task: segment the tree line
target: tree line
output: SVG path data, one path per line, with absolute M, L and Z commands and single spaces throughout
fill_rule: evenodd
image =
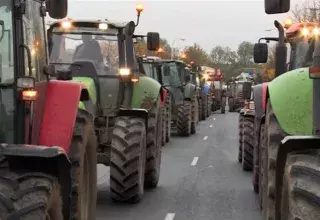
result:
M 211 49 L 210 53 L 207 53 L 199 44 L 195 43 L 192 45 L 186 47 L 178 53 L 174 53 L 174 58 L 183 60 L 188 63 L 192 61 L 199 65 L 208 66 L 215 68 L 219 68 L 223 74 L 226 81 L 238 75 L 242 72 L 245 72 L 249 69 L 255 69 L 257 74 L 258 81 L 263 82 L 269 81 L 274 78 L 275 56 L 275 45 L 269 48 L 269 53 L 268 62 L 262 65 L 253 63 L 253 49 L 254 45 L 252 42 L 244 41 L 238 45 L 237 50 L 232 50 L 231 47 L 218 45 Z M 290 13 L 292 19 L 296 22 L 320 22 L 320 4 L 319 0 L 306 0 L 303 2 L 296 5 Z M 136 52 L 141 56 L 158 56 L 164 59 L 170 59 L 172 55 L 172 50 L 178 51 L 178 48 L 172 48 L 166 39 L 162 38 L 160 41 L 160 50 L 156 52 L 147 51 L 146 43 L 143 39 L 136 43 Z

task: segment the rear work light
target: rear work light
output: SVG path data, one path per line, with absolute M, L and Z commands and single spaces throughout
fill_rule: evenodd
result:
M 314 79 L 320 78 L 320 67 L 310 67 L 309 70 L 309 78 Z

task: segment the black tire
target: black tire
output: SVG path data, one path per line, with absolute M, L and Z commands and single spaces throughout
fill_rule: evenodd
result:
M 201 101 L 201 107 L 202 105 L 201 110 L 201 114 L 202 120 L 206 120 L 207 116 L 207 96 L 205 95 Z
M 238 129 L 239 141 L 238 156 L 238 162 L 241 163 L 242 163 L 242 140 L 243 130 L 243 126 L 244 116 L 241 114 L 239 114 L 238 123 Z
M 191 132 L 191 123 L 192 119 L 191 114 L 191 102 L 189 101 L 184 101 L 184 103 L 178 107 L 177 124 L 177 133 L 181 136 L 190 136 Z
M 144 187 L 147 188 L 155 188 L 157 185 L 159 180 L 161 160 L 161 134 L 162 120 L 161 109 L 153 108 L 149 114 L 148 123 L 147 137 L 146 156 L 145 174 L 144 181 Z
M 166 142 L 170 142 L 171 136 L 171 123 L 172 113 L 172 109 L 171 96 L 172 95 L 168 94 L 166 100 L 166 114 L 167 114 L 165 119 L 166 121 L 166 133 L 165 138 L 166 136 Z
M 294 153 L 288 155 L 283 180 L 281 208 L 281 219 L 290 220 L 320 220 L 320 196 L 319 192 L 320 188 L 320 183 L 319 179 L 320 175 L 320 167 L 319 150 L 314 152 L 314 151 Z
M 196 132 L 197 115 L 198 114 L 197 109 L 197 101 L 195 97 L 194 101 L 192 101 L 191 117 L 192 118 L 191 121 L 192 119 L 191 124 L 191 129 L 190 133 L 193 134 L 197 133 Z
M 254 137 L 254 118 L 250 116 L 244 116 L 243 126 L 242 145 L 242 166 L 243 170 L 247 171 L 251 171 L 253 167 L 253 157 Z
M 264 169 L 263 164 L 266 159 L 264 154 L 266 141 L 265 136 L 265 123 L 262 123 L 260 127 L 260 138 L 258 147 L 259 161 L 258 163 L 259 167 L 259 171 L 258 175 L 259 175 L 258 181 L 259 179 L 258 185 L 259 183 L 259 195 L 260 207 L 262 210 L 263 204 L 263 195 L 266 191 L 263 187 L 263 181 L 264 175 L 263 177 Z
M 166 142 L 166 131 L 167 127 L 166 122 L 167 112 L 165 111 L 167 111 L 166 107 L 162 107 L 161 110 L 162 117 L 161 115 L 162 122 L 161 137 L 161 145 L 164 146 L 165 146 Z
M 225 106 L 221 107 L 221 114 L 225 114 L 225 107 L 223 107 Z
M 205 120 L 203 118 L 203 114 L 202 110 L 203 106 L 202 105 L 203 99 L 201 96 L 199 100 L 199 106 L 198 104 L 199 109 L 198 107 L 199 117 L 199 121 Z
M 139 202 L 144 192 L 144 183 L 146 155 L 146 128 L 144 119 L 137 117 L 118 117 L 115 122 L 113 133 L 111 148 L 110 171 L 110 185 L 111 197 L 114 201 L 134 203 Z
M 79 110 L 77 116 L 69 153 L 69 157 L 72 164 L 71 171 L 72 186 L 71 209 L 71 219 L 77 220 L 94 219 L 96 215 L 97 186 L 97 158 L 96 154 L 97 150 L 97 143 L 91 117 L 85 112 Z
M 212 110 L 211 109 L 212 105 L 212 101 L 211 100 L 210 101 L 211 97 L 207 95 L 206 98 L 206 106 L 207 112 L 206 113 L 206 117 L 210 117 L 211 115 Z
M 228 100 L 229 112 L 233 112 L 234 110 L 234 102 L 233 98 L 228 98 Z
M 275 218 L 275 183 L 276 161 L 276 157 L 278 150 L 278 146 L 281 141 L 286 135 L 281 128 L 275 115 L 272 108 L 270 101 L 268 99 L 266 112 L 265 131 L 265 148 L 263 157 L 266 159 L 263 162 L 263 190 L 265 190 L 265 193 L 263 193 L 263 214 L 265 217 L 265 219 L 274 220 Z
M 34 220 L 44 220 L 48 215 L 51 219 L 58 220 L 63 220 L 63 217 L 61 187 L 57 178 L 48 174 L 25 171 L 14 171 L 10 170 L 5 157 L 0 157 L 0 174 L 1 178 L 0 185 L 0 219 L 4 220 L 9 218 L 15 216 L 15 219 Z

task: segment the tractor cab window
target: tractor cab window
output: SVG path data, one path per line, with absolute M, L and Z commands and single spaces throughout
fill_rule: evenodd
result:
M 291 69 L 294 69 L 301 68 L 303 65 L 304 60 L 309 46 L 308 41 L 307 39 L 300 39 L 295 46 L 295 50 L 291 51 L 293 52 L 292 57 Z
M 154 68 L 152 64 L 153 63 L 143 63 L 143 65 L 146 75 L 152 78 L 154 78 Z
M 174 87 L 178 87 L 181 86 L 180 76 L 179 74 L 178 67 L 175 62 L 167 62 L 169 63 L 165 63 L 162 65 L 163 79 L 164 84 L 168 84 Z
M 97 34 L 83 31 L 79 32 L 69 33 L 55 33 L 53 29 L 53 32 L 49 39 L 49 43 L 50 62 L 54 65 L 57 70 L 65 70 L 70 68 L 74 62 L 88 61 L 92 63 L 95 68 L 96 74 L 101 75 L 116 75 L 118 71 L 119 67 L 119 57 L 118 38 L 116 34 Z M 95 73 L 87 73 L 90 74 L 94 75 Z
M 14 74 L 14 70 L 13 47 L 13 37 L 12 32 L 13 28 L 12 13 L 12 5 L 11 5 L 13 1 L 9 0 L 1 0 L 0 3 L 0 123 L 0 143 L 13 143 L 14 141 L 14 104 L 14 94 L 13 85 L 11 88 L 10 84 L 13 84 Z

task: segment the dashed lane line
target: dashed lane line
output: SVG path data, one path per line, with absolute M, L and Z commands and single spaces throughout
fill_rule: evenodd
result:
M 192 163 L 191 161 L 191 166 L 195 166 L 197 164 L 199 157 L 194 157 Z
M 175 216 L 175 213 L 167 213 L 166 218 L 165 216 L 165 220 L 173 220 Z
M 212 127 L 212 125 L 208 126 L 211 127 Z
M 208 136 L 206 136 L 202 139 L 205 140 L 209 139 L 208 138 Z

